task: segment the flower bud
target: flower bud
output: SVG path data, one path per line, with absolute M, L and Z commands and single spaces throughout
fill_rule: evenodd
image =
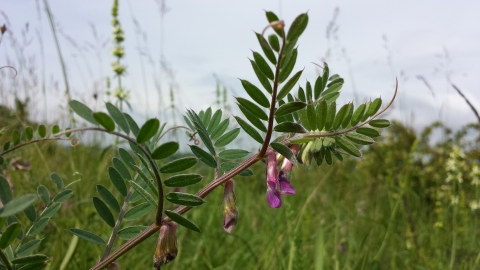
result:
M 224 218 L 223 225 L 224 229 L 227 233 L 231 234 L 238 220 L 238 210 L 236 206 L 236 200 L 234 192 L 234 183 L 233 179 L 229 179 L 225 184 L 223 199 L 224 203 Z
M 118 270 L 120 269 L 117 263 L 116 262 L 112 262 L 105 268 L 108 270 Z
M 177 224 L 174 222 L 169 222 L 162 225 L 160 229 L 159 236 L 156 246 L 153 259 L 154 267 L 157 270 L 159 270 L 161 266 L 166 264 L 173 260 L 177 255 L 178 249 L 177 251 L 176 240 Z

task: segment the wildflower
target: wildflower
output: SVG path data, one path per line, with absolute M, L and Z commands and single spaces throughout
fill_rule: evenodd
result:
M 231 234 L 238 220 L 238 210 L 236 206 L 236 200 L 234 192 L 234 183 L 233 179 L 229 179 L 225 184 L 223 199 L 224 203 L 224 218 L 223 225 L 224 229 L 227 233 Z
M 279 178 L 277 164 L 276 160 L 276 156 L 274 152 L 270 152 L 268 155 L 266 178 L 267 178 L 267 190 L 266 192 L 267 196 L 267 200 L 269 204 L 272 208 L 279 208 L 282 203 L 281 199 L 281 195 L 286 194 L 295 194 L 296 192 L 294 188 L 290 184 L 283 176 L 280 181 Z
M 153 260 L 155 270 L 159 270 L 161 266 L 166 264 L 173 260 L 177 255 L 176 236 L 177 228 L 177 224 L 174 222 L 169 222 L 161 226 L 159 236 L 155 250 Z
M 280 182 L 285 181 L 290 182 L 291 174 L 293 166 L 292 162 L 289 160 L 285 158 L 283 161 L 281 169 L 279 175 L 279 180 Z M 294 145 L 290 148 L 294 156 L 296 155 L 299 147 L 299 145 Z

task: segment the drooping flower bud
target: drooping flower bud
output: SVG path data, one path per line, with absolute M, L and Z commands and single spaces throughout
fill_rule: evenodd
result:
M 269 204 L 272 208 L 279 208 L 282 204 L 280 191 L 278 193 L 278 172 L 276 156 L 274 152 L 270 152 L 268 155 L 266 175 L 267 187 L 266 196 L 267 194 L 267 200 Z
M 224 229 L 227 233 L 231 234 L 238 220 L 238 210 L 236 206 L 236 200 L 234 192 L 234 183 L 233 179 L 229 179 L 225 184 L 223 199 L 224 203 L 224 216 L 223 225 Z
M 166 264 L 173 260 L 177 255 L 178 250 L 177 249 L 176 242 L 177 224 L 174 222 L 169 222 L 162 225 L 160 229 L 159 236 L 156 246 L 153 259 L 154 267 L 157 270 L 159 270 L 161 266 Z

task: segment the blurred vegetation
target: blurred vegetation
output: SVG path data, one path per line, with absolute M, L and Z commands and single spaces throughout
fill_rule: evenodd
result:
M 478 229 L 480 200 L 479 139 L 479 125 L 470 124 L 455 133 L 440 123 L 433 123 L 418 134 L 410 127 L 394 122 L 375 145 L 364 149 L 362 159 L 347 159 L 330 167 L 326 165 L 294 169 L 292 183 L 297 189 L 296 195 L 286 197 L 282 209 L 269 208 L 265 196 L 265 164 L 258 164 L 253 168 L 255 177 L 237 177 L 236 194 L 240 215 L 239 222 L 232 235 L 226 234 L 222 226 L 221 190 L 214 191 L 200 211 L 189 212 L 186 216 L 203 228 L 203 236 L 181 228 L 178 236 L 179 254 L 167 269 L 449 269 L 476 269 L 480 263 L 480 233 Z M 49 179 L 50 172 L 58 172 L 67 183 L 82 179 L 71 186 L 75 193 L 37 238 L 45 238 L 38 252 L 51 255 L 50 269 L 58 269 L 69 247 L 75 247 L 75 252 L 68 262 L 68 269 L 87 269 L 99 259 L 103 251 L 101 247 L 82 240 L 76 241 L 68 228 L 78 227 L 95 232 L 104 238 L 108 237 L 110 229 L 98 216 L 91 202 L 91 197 L 96 195 L 96 183 L 111 187 L 106 168 L 110 165 L 110 159 L 118 154 L 114 148 L 102 155 L 102 146 L 81 144 L 75 147 L 52 143 L 45 143 L 26 147 L 10 156 L 7 161 L 19 159 L 30 164 L 28 170 L 20 170 L 12 163 L 7 162 L 0 168 L 13 185 L 15 194 L 36 193 L 36 185 L 42 184 L 52 191 L 56 187 Z M 139 265 L 151 265 L 156 238 L 152 237 L 116 261 L 122 269 L 138 269 Z M 24 107 L 17 105 L 16 111 L 1 107 L 1 125 L 12 127 L 28 114 Z M 205 176 L 203 182 L 213 179 L 212 171 L 193 168 Z M 155 218 L 153 211 L 139 221 L 147 225 Z M 188 188 L 188 192 L 194 192 L 201 187 L 201 183 Z M 30 225 L 23 213 L 18 216 Z M 189 139 L 186 135 L 180 142 L 187 143 Z M 135 225 L 127 220 L 124 226 Z M 119 240 L 116 247 L 125 241 Z

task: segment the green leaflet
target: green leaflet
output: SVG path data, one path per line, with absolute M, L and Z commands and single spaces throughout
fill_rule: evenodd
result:
M 276 65 L 277 61 L 273 51 L 266 40 L 259 33 L 255 33 L 256 36 L 258 41 L 259 42 L 263 52 L 272 64 Z
M 158 160 L 166 158 L 174 154 L 178 151 L 179 147 L 179 145 L 177 142 L 171 141 L 169 142 L 167 142 L 161 145 L 154 150 L 151 156 L 153 157 L 151 158 Z
M 178 159 L 168 163 L 161 167 L 160 170 L 161 173 L 174 173 L 183 171 L 192 167 L 197 163 L 197 158 L 193 157 L 187 157 L 179 159 Z
M 96 187 L 97 191 L 108 206 L 118 213 L 119 211 L 120 213 L 120 206 L 117 200 L 113 194 L 105 187 L 102 185 L 97 185 Z
M 127 150 L 123 149 L 124 148 L 119 148 L 119 154 L 124 163 L 131 169 L 134 170 L 134 165 L 136 165 L 136 163 L 134 159 Z
M 201 161 L 208 166 L 215 168 L 217 167 L 217 164 L 214 158 L 210 154 L 199 147 L 195 145 L 189 145 L 190 148 L 193 154 L 201 160 L 199 161 Z
M 70 108 L 78 115 L 89 122 L 95 125 L 99 125 L 93 116 L 93 111 L 88 107 L 82 103 L 76 100 L 70 100 L 69 103 Z
M 71 228 L 70 231 L 72 233 L 80 238 L 81 238 L 90 242 L 94 243 L 98 245 L 106 245 L 106 241 L 104 240 L 99 236 L 95 234 L 84 230 L 73 228 Z
M 137 205 L 133 207 L 125 213 L 124 218 L 125 220 L 129 221 L 134 220 L 143 216 L 150 212 L 154 207 L 152 207 L 150 203 L 146 202 Z
M 199 227 L 195 224 L 186 218 L 172 211 L 168 210 L 166 210 L 165 213 L 168 217 L 180 225 L 186 227 L 186 228 L 196 232 L 199 233 L 201 233 L 201 231 Z
M 256 86 L 245 80 L 240 80 L 244 88 L 249 96 L 256 102 L 260 105 L 266 108 L 270 108 L 270 102 L 262 92 L 261 90 L 256 87 Z
M 133 179 L 128 169 L 124 163 L 119 159 L 115 157 L 113 158 L 112 159 L 112 163 L 114 166 L 114 167 L 125 180 L 129 180 Z
M 215 146 L 218 147 L 223 147 L 227 145 L 233 141 L 238 135 L 240 132 L 240 128 L 236 128 L 228 132 L 223 135 L 215 142 Z
M 313 130 L 312 131 L 317 129 L 316 124 L 316 112 L 315 108 L 313 104 L 309 104 L 307 107 L 307 115 L 309 126 L 309 130 Z
M 331 103 L 327 111 L 327 116 L 324 129 L 328 131 L 331 130 L 334 121 L 336 110 L 336 103 Z
M 175 204 L 187 206 L 198 206 L 203 204 L 204 200 L 201 198 L 195 195 L 186 193 L 178 192 L 170 192 L 165 195 L 165 198 L 169 201 Z
M 6 203 L 2 209 L 0 209 L 0 217 L 6 217 L 17 214 L 18 213 L 24 210 L 28 207 L 36 200 L 37 196 L 34 194 L 25 194 L 27 195 L 20 196 Z
M 375 142 L 372 138 L 362 134 L 353 132 L 350 132 L 345 134 L 345 137 L 351 141 L 358 144 L 363 145 L 367 145 L 371 144 Z
M 276 117 L 292 113 L 302 109 L 306 107 L 307 105 L 306 103 L 299 101 L 293 101 L 295 102 L 290 102 L 282 105 L 275 111 L 275 115 Z
M 207 127 L 207 132 L 211 134 L 212 131 L 217 127 L 221 120 L 222 116 L 222 110 L 218 109 L 213 115 Z
M 363 127 L 356 129 L 356 132 L 367 136 L 372 138 L 379 137 L 380 135 L 378 131 L 374 129 L 370 128 Z
M 290 149 L 290 148 L 286 146 L 283 144 L 275 142 L 271 142 L 270 145 L 274 150 L 295 164 L 296 163 L 296 159 L 293 153 Z
M 341 125 L 345 116 L 346 113 L 348 109 L 348 104 L 344 104 L 337 113 L 335 117 L 333 122 L 332 127 L 333 130 L 337 130 Z
M 252 60 L 250 60 L 252 67 L 256 75 L 260 82 L 267 92 L 272 93 L 272 87 L 269 80 L 261 71 L 257 64 Z
M 157 132 L 160 126 L 160 123 L 158 119 L 150 119 L 146 121 L 146 123 L 139 129 L 137 137 L 136 135 L 137 143 L 141 144 L 147 141 L 153 137 Z
M 279 52 L 280 48 L 280 44 L 279 40 L 277 36 L 273 34 L 272 34 L 268 36 L 268 40 L 271 47 L 274 51 Z
M 58 189 L 62 189 L 64 188 L 64 184 L 62 179 L 58 173 L 54 172 L 50 174 L 50 178 L 56 185 Z
M 323 81 L 322 76 L 318 76 L 315 82 L 314 87 L 314 98 L 315 100 L 319 98 L 323 90 Z
M 302 70 L 300 71 L 299 71 L 290 78 L 284 85 L 277 95 L 277 100 L 280 100 L 287 96 L 287 95 L 295 85 L 298 81 L 302 74 L 303 70 Z M 303 99 L 302 101 L 304 101 Z
M 44 138 L 46 135 L 46 129 L 45 125 L 41 124 L 43 125 L 39 125 L 37 129 L 38 135 L 42 138 Z M 93 115 L 92 118 L 93 120 Z M 6 150 L 5 148 L 4 150 Z
M 197 183 L 201 181 L 203 177 L 201 175 L 197 174 L 180 174 L 178 175 L 172 176 L 165 180 L 164 181 L 164 185 L 170 187 L 183 187 L 196 184 Z
M 371 117 L 377 113 L 377 112 L 380 108 L 382 103 L 382 100 L 380 98 L 376 98 L 371 104 L 367 112 L 368 116 Z
M 225 150 L 221 152 L 218 154 L 221 159 L 232 160 L 234 160 L 242 158 L 248 155 L 251 152 L 245 151 L 247 150 L 235 149 L 228 149 L 230 150 Z
M 238 97 L 236 97 L 236 99 L 238 102 L 240 104 L 250 111 L 250 112 L 258 118 L 266 121 L 268 120 L 268 116 L 263 109 L 262 109 L 252 102 L 246 99 Z
M 229 123 L 229 119 L 228 118 L 224 120 L 211 132 L 211 138 L 212 140 L 216 140 L 218 138 L 225 132 L 228 127 Z
M 337 145 L 338 146 L 347 153 L 353 156 L 357 157 L 361 157 L 361 152 L 349 141 L 342 136 L 335 136 L 334 138 Z
M 134 226 L 132 226 L 126 227 L 118 231 L 118 237 L 125 240 L 129 240 L 137 235 L 147 228 L 148 228 L 148 226 L 138 225 Z
M 127 194 L 127 188 L 123 178 L 120 174 L 115 168 L 111 167 L 108 168 L 109 177 L 113 184 L 120 193 L 124 196 L 128 195 Z
M 369 123 L 370 126 L 378 128 L 385 128 L 390 126 L 391 124 L 389 120 L 383 119 L 373 119 L 375 120 L 371 120 Z
M 121 111 L 115 106 L 112 103 L 108 102 L 107 101 L 106 106 L 107 110 L 110 115 L 118 126 L 126 133 L 128 134 L 130 131 L 130 129 L 127 121 L 125 117 Z
M 112 213 L 111 212 L 107 206 L 102 200 L 97 197 L 93 197 L 92 200 L 95 208 L 97 212 L 100 216 L 107 224 L 108 225 L 113 228 L 115 225 L 115 220 Z
M 273 80 L 274 78 L 274 74 L 270 67 L 263 57 L 257 52 L 252 51 L 255 62 L 261 71 L 268 79 Z
M 110 132 L 114 131 L 115 129 L 115 123 L 111 117 L 107 114 L 102 112 L 96 112 L 98 113 L 93 113 L 93 116 L 97 122 L 107 130 Z
M 298 50 L 296 48 L 294 49 L 293 49 L 291 53 L 287 54 L 285 57 L 282 61 L 279 77 L 279 83 L 283 83 L 289 76 L 293 70 L 294 66 L 295 66 L 298 54 Z
M 327 105 L 326 101 L 322 101 L 317 105 L 316 110 L 316 115 L 317 129 L 320 131 L 324 129 L 326 123 L 327 117 Z
M 355 126 L 359 123 L 363 116 L 365 111 L 366 106 L 365 104 L 361 104 L 355 111 L 353 114 L 351 121 L 351 126 Z
M 138 125 L 135 121 L 129 114 L 125 113 L 123 113 L 124 116 L 134 136 L 137 136 L 139 132 L 140 129 Z
M 307 13 L 303 13 L 298 16 L 292 23 L 290 28 L 287 34 L 287 40 L 291 41 L 296 40 L 298 39 L 305 29 L 308 23 L 308 15 Z
M 283 122 L 274 127 L 273 130 L 279 132 L 285 132 L 292 133 L 290 132 L 297 133 L 305 133 L 308 131 L 300 125 L 296 123 L 290 122 Z
M 239 117 L 235 116 L 235 118 L 239 124 L 242 129 L 250 136 L 255 140 L 261 144 L 263 144 L 263 139 L 261 135 L 251 126 L 249 124 Z
M 198 115 L 192 110 L 187 111 L 187 112 L 192 120 L 197 130 L 200 137 L 205 145 L 212 155 L 216 155 L 215 150 L 213 146 L 213 144 L 206 129 Z
M 341 125 L 343 128 L 347 128 L 349 125 L 351 121 L 353 114 L 354 107 L 353 103 L 349 103 L 343 120 Z
M 263 132 L 267 132 L 267 129 L 263 122 L 259 119 L 251 112 L 243 106 L 241 104 L 237 104 L 240 109 L 249 122 L 255 126 L 257 128 Z

